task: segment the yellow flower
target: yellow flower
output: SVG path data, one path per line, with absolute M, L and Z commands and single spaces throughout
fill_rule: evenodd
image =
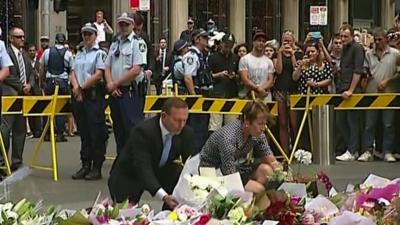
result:
M 168 216 L 168 220 L 169 219 L 174 222 L 178 220 L 178 216 L 176 212 L 175 211 L 171 212 Z

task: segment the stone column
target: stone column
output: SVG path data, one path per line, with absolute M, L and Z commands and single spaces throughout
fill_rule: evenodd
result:
M 282 18 L 283 30 L 292 30 L 294 33 L 296 40 L 298 40 L 300 31 L 299 30 L 299 0 L 283 0 L 282 13 Z
M 349 12 L 348 8 L 349 4 L 348 0 L 336 0 L 334 1 L 333 2 L 334 11 L 333 16 L 333 29 L 334 33 L 338 32 L 340 27 L 341 26 L 343 22 L 349 22 Z
M 244 43 L 246 40 L 246 19 L 245 15 L 246 11 L 246 2 L 243 0 L 230 0 L 229 3 L 230 12 L 229 15 L 229 24 L 230 32 L 235 35 L 236 41 L 239 45 L 239 43 Z
M 381 3 L 381 10 L 380 14 L 381 18 L 381 27 L 388 29 L 392 27 L 393 27 L 394 23 L 395 11 L 395 1 L 391 0 L 382 0 Z
M 184 30 L 185 30 L 187 26 L 188 10 L 188 0 L 171 0 L 170 3 L 170 33 L 171 43 L 175 42 L 180 37 L 180 33 Z

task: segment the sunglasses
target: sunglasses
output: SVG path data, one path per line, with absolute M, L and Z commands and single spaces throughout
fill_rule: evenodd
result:
M 11 35 L 14 37 L 18 39 L 20 39 L 24 38 L 24 35 Z

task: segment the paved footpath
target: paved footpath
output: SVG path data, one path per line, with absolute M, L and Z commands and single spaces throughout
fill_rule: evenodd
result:
M 103 180 L 91 182 L 85 181 L 76 181 L 71 179 L 71 175 L 80 167 L 79 155 L 80 137 L 68 137 L 69 141 L 65 143 L 57 143 L 60 181 L 54 183 L 50 172 L 34 170 L 24 179 L 9 186 L 9 196 L 8 200 L 16 201 L 24 197 L 34 201 L 39 200 L 44 200 L 44 204 L 49 205 L 55 205 L 64 208 L 75 209 L 86 208 L 91 206 L 99 191 L 102 193 L 102 198 L 108 197 L 107 181 L 112 162 L 108 159 L 103 166 Z M 383 162 L 373 162 L 365 163 L 355 162 L 349 163 L 337 162 L 337 164 L 322 169 L 330 176 L 334 185 L 338 190 L 342 190 L 346 187 L 348 183 L 360 183 L 368 174 L 372 173 L 389 178 L 394 178 L 399 176 L 400 166 L 400 162 L 390 164 Z M 25 163 L 29 162 L 36 143 L 37 139 L 27 139 L 24 156 Z M 148 203 L 157 210 L 161 208 L 161 202 L 146 193 L 141 201 Z M 50 163 L 50 142 L 45 142 L 43 146 L 44 150 L 41 156 L 41 161 Z M 108 146 L 108 155 L 115 155 L 115 144 L 112 134 Z M 317 166 L 301 167 L 301 172 L 305 173 L 317 170 Z M 292 168 L 297 172 L 297 164 Z

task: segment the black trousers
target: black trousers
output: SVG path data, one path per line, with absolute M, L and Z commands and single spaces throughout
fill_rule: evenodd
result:
M 78 102 L 72 97 L 73 113 L 81 139 L 81 147 L 80 156 L 83 164 L 93 164 L 93 168 L 101 168 L 105 159 L 106 147 L 107 131 L 105 121 L 105 98 L 103 92 L 94 88 L 85 92 L 84 93 L 83 102 Z
M 12 155 L 11 160 L 12 164 L 18 165 L 23 163 L 23 152 L 25 143 L 26 133 L 26 119 L 21 115 L 9 115 L 5 116 L 2 116 L 1 121 L 2 119 L 1 128 L 0 126 L 6 152 L 10 147 L 10 139 L 11 137 Z M 2 165 L 3 161 L 2 156 L 0 155 L 1 163 Z
M 64 79 L 54 78 L 47 78 L 46 81 L 45 95 L 53 95 L 55 90 L 56 85 L 59 85 L 59 95 L 69 95 L 70 91 L 68 80 Z M 56 132 L 57 136 L 62 136 L 65 130 L 66 118 L 66 116 L 56 116 L 55 120 L 56 128 Z M 47 117 L 43 117 L 43 125 L 44 127 L 47 122 Z

